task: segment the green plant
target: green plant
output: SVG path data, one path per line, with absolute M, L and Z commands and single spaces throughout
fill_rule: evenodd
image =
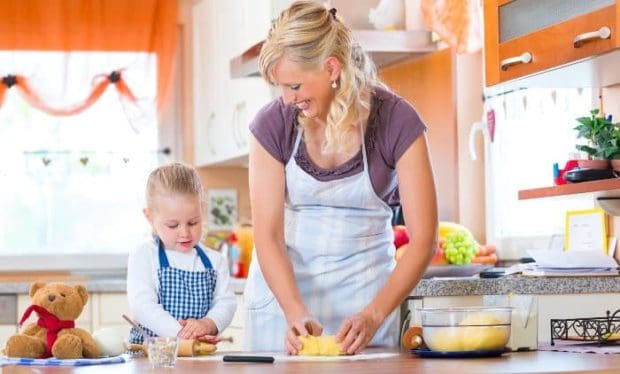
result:
M 592 109 L 589 117 L 580 117 L 576 120 L 580 123 L 574 129 L 578 131 L 577 138 L 582 138 L 587 140 L 587 144 L 577 144 L 576 149 L 588 154 L 589 158 L 598 158 L 607 159 L 617 154 L 620 156 L 620 149 L 619 144 L 620 135 L 615 125 L 603 117 L 598 116 L 600 109 Z

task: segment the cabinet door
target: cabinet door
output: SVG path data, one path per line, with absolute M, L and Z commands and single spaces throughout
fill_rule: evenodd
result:
M 214 16 L 214 6 L 215 2 L 204 0 L 197 3 L 192 9 L 193 85 L 193 101 L 194 153 L 194 161 L 197 166 L 209 165 L 216 157 L 217 152 L 214 132 L 213 128 L 214 124 L 219 118 L 216 108 L 215 98 L 218 89 L 217 85 L 214 53 L 216 49 L 215 42 L 215 26 L 212 20 Z
M 584 2 L 578 1 L 550 0 L 537 2 L 522 0 L 494 0 L 484 2 L 486 86 L 489 86 L 516 78 L 525 76 L 606 52 L 618 47 L 617 7 L 614 0 L 596 0 Z
M 122 314 L 130 315 L 127 297 L 126 293 L 122 293 L 104 293 L 96 294 L 93 301 L 93 332 L 103 328 L 116 328 L 126 340 L 129 336 L 130 325 L 122 318 Z

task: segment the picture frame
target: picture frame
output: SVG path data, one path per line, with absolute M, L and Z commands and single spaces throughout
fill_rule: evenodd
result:
M 208 189 L 207 194 L 207 228 L 211 231 L 232 231 L 236 225 L 238 212 L 237 189 Z
M 601 208 L 592 208 L 594 209 L 574 210 L 566 211 L 565 236 L 564 251 L 602 251 L 607 254 L 608 250 L 607 239 L 607 231 L 605 213 Z

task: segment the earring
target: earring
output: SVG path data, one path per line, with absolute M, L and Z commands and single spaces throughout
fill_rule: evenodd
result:
M 334 90 L 335 89 L 339 86 L 337 86 L 337 83 L 334 79 L 331 84 L 331 86 Z

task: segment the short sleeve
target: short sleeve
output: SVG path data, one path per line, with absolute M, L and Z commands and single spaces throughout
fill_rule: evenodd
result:
M 293 129 L 293 122 L 290 117 L 295 114 L 288 107 L 284 105 L 280 99 L 277 99 L 263 107 L 256 115 L 249 127 L 251 132 L 268 153 L 272 155 L 277 160 L 283 163 L 287 162 L 290 155 L 291 141 L 291 136 Z
M 395 169 L 396 164 L 400 158 L 416 139 L 426 131 L 427 127 L 411 104 L 399 97 L 392 105 L 386 105 L 387 108 L 382 108 L 388 113 L 381 113 L 380 120 L 381 122 L 378 127 L 379 131 L 384 133 L 377 138 L 381 141 L 379 147 L 386 164 Z

